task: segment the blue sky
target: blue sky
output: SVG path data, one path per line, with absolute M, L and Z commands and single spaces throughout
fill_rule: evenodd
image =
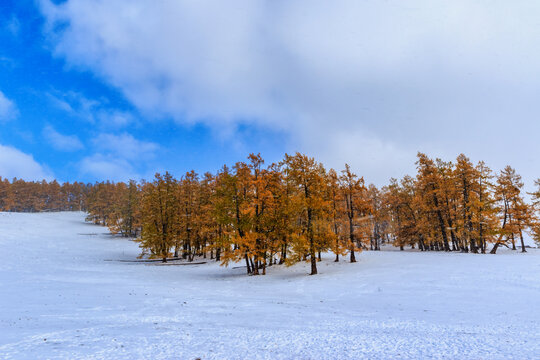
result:
M 224 164 L 244 159 L 247 153 L 252 151 L 264 153 L 277 161 L 284 150 L 283 134 L 255 126 L 236 125 L 232 133 L 225 135 L 206 125 L 197 123 L 187 124 L 165 115 L 142 114 L 123 96 L 122 92 L 90 71 L 71 66 L 61 57 L 54 55 L 54 44 L 44 31 L 44 18 L 36 2 L 28 0 L 7 0 L 0 5 L 0 91 L 11 105 L 0 121 L 0 145 L 12 148 L 31 156 L 42 168 L 30 165 L 29 171 L 7 163 L 5 169 L 12 174 L 0 174 L 5 177 L 18 176 L 32 179 L 57 178 L 66 181 L 80 180 L 91 181 L 107 179 L 121 180 L 153 176 L 154 172 L 168 170 L 180 175 L 191 168 L 201 172 L 214 171 Z
M 252 0 L 221 1 L 77 0 L 58 1 L 4 0 L 0 6 L 0 176 L 91 181 L 109 179 L 149 178 L 157 171 L 169 170 L 178 176 L 192 168 L 199 172 L 211 171 L 244 159 L 251 152 L 259 152 L 270 162 L 280 160 L 284 152 L 302 151 L 316 157 L 330 167 L 342 168 L 345 161 L 369 182 L 380 184 L 413 171 L 416 151 L 451 160 L 464 151 L 473 161 L 484 160 L 496 171 L 511 163 L 530 185 L 538 176 L 540 93 L 540 4 L 532 1 L 420 1 L 282 1 Z

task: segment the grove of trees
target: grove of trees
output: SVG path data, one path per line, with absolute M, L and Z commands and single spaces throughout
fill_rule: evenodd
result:
M 25 212 L 54 211 L 86 211 L 86 200 L 91 185 L 86 185 L 80 182 L 59 184 L 56 180 L 49 182 L 44 180 L 40 182 L 29 182 L 16 178 L 11 181 L 7 179 L 0 177 L 0 211 Z
M 231 167 L 224 166 L 215 174 L 207 173 L 200 175 L 191 170 L 178 180 L 168 173 L 156 175 L 152 181 L 85 184 L 80 183 L 32 182 L 0 180 L 0 211 L 44 211 L 75 210 L 88 212 L 87 220 L 109 227 L 112 233 L 137 239 L 142 250 L 142 255 L 166 261 L 171 258 L 192 261 L 198 257 L 214 259 L 224 265 L 234 262 L 243 262 L 249 275 L 266 274 L 267 268 L 279 264 L 291 265 L 301 261 L 310 262 L 312 275 L 316 273 L 322 253 L 334 252 L 336 262 L 346 255 L 351 263 L 357 261 L 357 253 L 363 250 L 380 250 L 382 244 L 394 245 L 403 250 L 407 247 L 428 251 L 495 253 L 501 246 L 526 252 L 524 237 L 527 232 L 540 244 L 540 179 L 535 182 L 537 190 L 530 195 L 531 202 L 526 201 L 522 179 L 510 165 L 496 174 L 484 163 L 473 164 L 465 155 L 459 155 L 454 162 L 432 159 L 423 153 L 418 153 L 416 177 L 406 176 L 400 180 L 391 179 L 389 185 L 379 188 L 364 183 L 364 179 L 353 173 L 347 164 L 342 171 L 328 170 L 313 158 L 297 153 L 285 156 L 281 162 L 266 165 L 261 155 L 250 154 L 246 160 Z

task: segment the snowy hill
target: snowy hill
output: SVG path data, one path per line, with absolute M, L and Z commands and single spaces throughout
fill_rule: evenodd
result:
M 271 267 L 267 276 L 247 277 L 243 268 L 223 268 L 214 263 L 184 266 L 122 262 L 116 260 L 133 260 L 139 253 L 138 245 L 127 240 L 110 236 L 105 228 L 84 223 L 84 213 L 52 213 L 30 214 L 0 213 L 0 245 L 3 256 L 0 266 L 0 358 L 5 359 L 290 359 L 408 359 L 429 358 L 452 359 L 534 359 L 540 354 L 540 249 L 531 249 L 525 254 L 504 250 L 496 255 L 453 254 L 388 251 L 361 253 L 357 264 L 333 263 L 329 257 L 320 264 L 320 275 L 307 277 L 308 265 L 301 264 L 291 269 Z

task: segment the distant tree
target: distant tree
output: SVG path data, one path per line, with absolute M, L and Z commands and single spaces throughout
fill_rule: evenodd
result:
M 15 206 L 14 202 L 13 191 L 12 186 L 8 179 L 2 179 L 0 176 L 0 210 L 3 211 L 10 211 Z
M 119 183 L 114 186 L 113 193 L 113 204 L 111 209 L 109 212 L 109 228 L 113 234 L 120 234 L 125 237 L 136 237 L 140 231 L 141 226 L 140 199 L 140 192 L 136 181 L 130 180 L 127 184 Z

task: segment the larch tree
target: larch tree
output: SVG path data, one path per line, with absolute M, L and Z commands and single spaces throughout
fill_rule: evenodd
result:
M 531 218 L 531 225 L 532 235 L 535 242 L 540 247 L 540 179 L 535 180 L 535 181 L 536 190 L 530 194 L 532 198 L 532 205 L 533 215 Z
M 110 219 L 109 228 L 113 234 L 120 234 L 125 237 L 136 237 L 140 231 L 141 224 L 140 223 L 140 192 L 136 181 L 130 180 L 127 184 L 119 183 L 114 187 L 114 204 Z
M 272 164 L 272 173 L 275 178 L 274 182 L 275 186 L 274 193 L 275 198 L 274 215 L 273 213 L 275 228 L 273 232 L 276 239 L 276 245 L 279 249 L 275 249 L 279 252 L 279 264 L 284 264 L 289 265 L 294 263 L 294 259 L 288 259 L 288 252 L 296 236 L 298 229 L 298 221 L 297 214 L 299 214 L 302 204 L 297 195 L 298 189 L 289 174 L 287 163 L 283 162 L 282 164 Z
M 152 256 L 160 257 L 164 263 L 166 262 L 172 248 L 176 243 L 179 230 L 179 217 L 177 191 L 177 181 L 168 172 L 163 175 L 157 173 L 153 182 L 149 183 L 144 183 L 142 187 L 142 231 L 140 239 L 140 246 L 145 250 L 149 250 Z
M 241 250 L 232 241 L 237 231 L 236 205 L 234 200 L 235 192 L 235 178 L 231 171 L 227 166 L 223 166 L 216 175 L 214 181 L 211 213 L 216 223 L 218 231 L 215 246 L 220 249 L 219 255 L 219 259 L 222 265 L 228 265 L 230 261 L 236 261 L 242 255 L 234 254 Z M 248 266 L 247 273 L 250 274 L 250 269 Z M 250 265 L 247 261 L 246 266 Z
M 174 245 L 174 257 L 178 257 L 181 250 L 182 252 L 182 258 L 187 259 L 191 262 L 194 258 L 197 248 L 201 245 L 198 243 L 199 237 L 199 226 L 198 222 L 200 218 L 199 210 L 200 210 L 198 197 L 200 193 L 199 188 L 199 178 L 197 173 L 193 170 L 186 173 L 183 178 L 179 181 L 177 188 L 178 208 L 178 217 L 179 231 L 178 236 Z
M 345 203 L 345 214 L 347 222 L 347 232 L 349 243 L 350 262 L 356 262 L 355 251 L 361 248 L 357 246 L 357 232 L 365 233 L 365 227 L 369 222 L 368 217 L 371 211 L 369 200 L 367 194 L 367 188 L 365 187 L 363 178 L 359 178 L 356 174 L 352 173 L 347 163 L 339 179 L 343 198 Z
M 216 220 L 214 211 L 215 207 L 216 191 L 216 177 L 207 171 L 203 176 L 200 182 L 198 201 L 199 212 L 198 224 L 200 228 L 199 231 L 201 238 L 210 252 L 210 259 L 214 259 L 215 254 L 216 261 L 220 261 L 222 245 L 221 236 L 223 236 L 220 225 Z M 206 256 L 206 250 L 203 255 Z
M 437 158 L 435 162 L 440 180 L 438 195 L 440 199 L 440 206 L 445 222 L 448 226 L 447 229 L 450 235 L 450 240 L 452 244 L 452 250 L 468 251 L 468 243 L 461 234 L 464 230 L 459 211 L 460 202 L 459 201 L 460 195 L 458 187 L 458 179 L 456 179 L 454 164 L 449 161 L 444 161 Z
M 347 240 L 345 243 L 343 234 L 345 210 L 342 191 L 339 177 L 334 169 L 330 169 L 328 172 L 327 182 L 328 182 L 327 190 L 328 192 L 327 196 L 330 202 L 329 214 L 332 225 L 332 239 L 333 245 L 332 250 L 335 254 L 335 262 L 339 262 L 339 257 L 345 255 L 349 248 L 347 245 Z
M 299 205 L 297 217 L 298 219 L 298 230 L 294 236 L 293 246 L 296 260 L 302 258 L 310 261 L 311 265 L 311 275 L 317 274 L 317 260 L 316 256 L 319 251 L 324 251 L 331 246 L 323 234 L 327 228 L 320 223 L 316 228 L 317 222 L 324 219 L 324 214 L 327 210 L 329 205 L 324 196 L 326 189 L 326 172 L 322 164 L 318 163 L 314 159 L 299 153 L 293 155 L 285 154 L 286 172 L 288 177 L 294 185 L 297 191 L 294 195 L 297 199 Z
M 3 211 L 9 211 L 15 206 L 11 182 L 7 179 L 2 179 L 0 176 L 0 210 Z
M 512 246 L 512 250 L 516 250 L 516 237 L 518 236 L 523 239 L 523 232 L 530 222 L 531 214 L 529 208 L 525 203 L 521 192 L 524 185 L 519 174 L 510 166 L 506 166 L 497 177 L 497 184 L 495 190 L 495 195 L 497 200 L 500 204 L 501 212 L 500 216 L 501 222 L 499 236 L 490 253 L 495 254 L 500 245 L 508 246 L 509 242 Z M 522 251 L 526 250 L 522 239 Z
M 251 171 L 251 182 L 253 194 L 251 208 L 252 226 L 251 230 L 255 237 L 255 247 L 253 253 L 253 274 L 258 275 L 261 269 L 263 275 L 266 275 L 266 268 L 268 260 L 272 261 L 271 258 L 276 251 L 276 245 L 275 237 L 277 217 L 276 207 L 279 205 L 278 197 L 280 192 L 281 182 L 281 177 L 277 174 L 273 165 L 268 168 L 263 167 L 264 161 L 260 155 L 250 154 L 248 157 L 249 162 L 248 166 Z
M 477 234 L 474 230 L 473 223 L 473 205 L 476 201 L 477 190 L 476 187 L 476 180 L 478 177 L 477 170 L 468 158 L 464 155 L 460 154 L 457 159 L 454 172 L 455 176 L 455 183 L 458 196 L 459 208 L 458 212 L 460 213 L 458 223 L 460 224 L 461 236 L 463 243 L 463 249 L 466 253 L 469 250 L 474 253 L 478 253 L 478 245 L 475 238 Z
M 422 201 L 421 205 L 427 218 L 425 223 L 431 225 L 430 247 L 432 244 L 437 250 L 442 249 L 446 251 L 450 250 L 447 231 L 448 226 L 443 213 L 443 203 L 441 197 L 441 192 L 442 178 L 434 162 L 424 154 L 418 152 L 418 160 L 416 164 L 418 169 L 417 181 Z
M 472 203 L 473 213 L 473 220 L 477 225 L 477 237 L 479 241 L 479 245 L 482 253 L 486 252 L 488 243 L 493 243 L 497 232 L 498 224 L 497 214 L 499 210 L 497 206 L 493 193 L 494 189 L 494 184 L 492 183 L 493 175 L 491 170 L 484 162 L 480 161 L 476 167 L 476 184 L 474 188 L 476 193 L 475 199 Z
M 382 192 L 377 187 L 372 184 L 370 184 L 367 189 L 367 195 L 369 199 L 370 217 L 371 234 L 370 241 L 370 250 L 380 250 L 381 243 L 386 239 L 388 235 L 389 215 L 384 206 Z

